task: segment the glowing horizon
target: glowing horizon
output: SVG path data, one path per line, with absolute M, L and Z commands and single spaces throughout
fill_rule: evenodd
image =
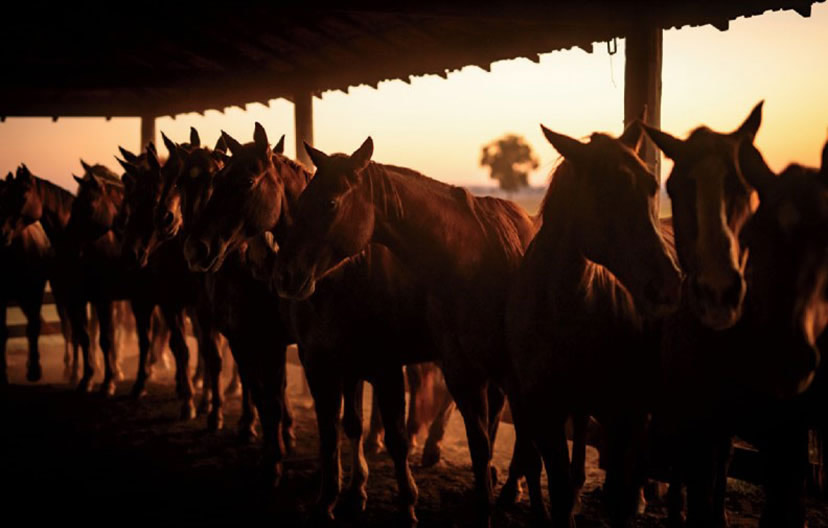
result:
M 538 123 L 574 137 L 585 137 L 594 131 L 621 132 L 623 115 L 624 41 L 619 39 L 618 54 L 609 57 L 605 43 L 596 43 L 592 54 L 576 49 L 543 54 L 538 64 L 522 58 L 494 63 L 489 73 L 472 66 L 449 74 L 447 80 L 434 76 L 415 77 L 410 85 L 398 80 L 380 83 L 378 89 L 362 86 L 344 92 L 327 92 L 314 101 L 315 146 L 327 152 L 352 151 L 370 134 L 375 142 L 374 160 L 411 167 L 434 178 L 461 185 L 495 185 L 478 163 L 481 146 L 509 132 L 524 135 L 541 160 L 540 168 L 529 177 L 532 185 L 543 185 L 558 155 L 541 135 Z M 817 166 L 828 127 L 828 61 L 820 60 L 819 51 L 828 49 L 828 4 L 815 4 L 809 19 L 788 10 L 731 22 L 729 31 L 721 32 L 710 26 L 664 31 L 662 128 L 682 138 L 700 123 L 724 132 L 735 128 L 758 100 L 765 99 L 764 120 L 756 141 L 772 168 L 778 171 L 791 161 Z M 62 118 L 55 124 L 48 118 L 9 118 L 0 125 L 0 137 L 5 147 L 0 155 L 0 168 L 8 172 L 24 161 L 34 173 L 74 191 L 71 174 L 80 172 L 79 158 L 117 168 L 114 158 L 118 144 L 137 151 L 139 128 L 138 118 Z M 176 141 L 186 141 L 191 124 L 199 130 L 203 143 L 213 144 L 222 128 L 241 141 L 249 141 L 256 120 L 263 124 L 273 142 L 286 133 L 286 154 L 295 155 L 292 103 L 273 99 L 268 107 L 256 104 L 226 110 L 159 118 L 155 126 Z M 665 178 L 670 164 L 664 163 Z

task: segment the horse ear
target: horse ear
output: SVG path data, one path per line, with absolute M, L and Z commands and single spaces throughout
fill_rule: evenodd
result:
M 93 168 L 82 159 L 80 159 L 80 162 L 85 172 L 89 173 L 91 172 Z
M 72 176 L 74 179 L 78 184 L 78 185 L 82 187 L 85 183 L 85 180 L 82 178 L 74 174 L 72 174 Z
M 762 121 L 762 110 L 764 101 L 760 101 L 753 109 L 749 115 L 736 131 L 734 134 L 740 137 L 749 138 L 751 142 L 753 141 Z
M 6 176 L 5 181 L 8 183 L 12 181 L 14 177 L 11 171 L 9 171 Z
M 138 156 L 120 146 L 119 145 L 119 150 L 124 159 L 128 162 L 133 164 L 138 161 Z
M 224 141 L 232 154 L 236 154 L 240 153 L 242 149 L 242 145 L 228 134 L 222 130 L 221 134 Z
M 253 138 L 255 145 L 260 153 L 266 153 L 269 147 L 269 143 L 266 132 L 263 126 L 258 122 L 255 123 Z
M 306 152 L 315 166 L 319 168 L 325 165 L 329 161 L 329 156 L 321 151 L 316 149 L 308 144 L 309 143 L 303 141 L 304 147 Z
M 190 131 L 190 145 L 194 148 L 200 148 L 201 144 L 200 136 L 198 132 L 195 128 L 191 126 Z
M 827 140 L 822 150 L 821 161 L 821 171 L 823 175 L 828 176 L 828 142 Z
M 684 151 L 684 142 L 668 133 L 642 123 L 642 127 L 645 133 L 664 154 L 671 159 L 675 160 L 680 157 Z
M 221 135 L 220 135 L 217 141 L 213 150 L 215 151 L 219 151 L 223 153 L 227 151 L 228 147 L 227 143 L 223 134 Z
M 155 153 L 157 157 L 157 150 L 155 145 L 153 141 L 151 141 L 147 143 L 146 149 L 148 152 L 151 151 Z
M 618 139 L 622 143 L 637 153 L 639 153 L 642 143 L 643 134 L 642 121 L 638 119 L 635 119 L 628 124 L 624 131 Z
M 171 157 L 176 151 L 177 144 L 168 138 L 163 131 L 161 133 L 163 141 Z M 149 153 L 149 148 L 148 151 Z
M 577 162 L 584 157 L 586 145 L 577 140 L 565 135 L 556 133 L 542 125 L 541 126 L 542 132 L 546 138 L 561 155 L 568 160 Z
M 761 201 L 766 196 L 777 177 L 768 166 L 757 148 L 746 138 L 740 142 L 737 155 L 738 167 L 743 177 L 747 183 L 756 189 Z
M 273 152 L 280 154 L 284 154 L 284 147 L 285 135 L 283 134 L 280 139 L 277 143 L 273 148 Z
M 358 149 L 351 154 L 350 159 L 354 170 L 357 171 L 364 169 L 370 161 L 373 153 L 373 139 L 369 136 Z
M 160 162 L 157 155 L 157 152 L 153 149 L 147 148 L 147 160 L 149 165 L 152 170 L 157 170 L 161 168 Z M 171 152 L 175 152 L 174 148 Z
M 16 174 L 16 180 L 21 183 L 26 184 L 30 184 L 32 181 L 32 177 L 31 173 L 28 168 L 25 164 L 21 164 L 17 169 Z
M 136 167 L 132 164 L 119 158 L 115 157 L 115 158 L 122 167 L 126 173 L 131 173 L 135 171 Z

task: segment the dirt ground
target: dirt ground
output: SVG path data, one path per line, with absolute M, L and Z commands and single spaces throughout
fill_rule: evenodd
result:
M 312 401 L 302 393 L 301 370 L 291 366 L 289 391 L 293 397 L 299 447 L 286 463 L 286 472 L 280 488 L 264 487 L 256 478 L 257 445 L 240 444 L 234 428 L 240 414 L 239 397 L 228 399 L 225 430 L 208 435 L 204 416 L 189 422 L 179 422 L 170 373 L 163 373 L 149 388 L 149 396 L 137 402 L 128 397 L 130 381 L 121 382 L 117 395 L 107 400 L 97 394 L 78 394 L 62 380 L 62 348 L 51 345 L 44 352 L 45 378 L 38 385 L 24 382 L 25 355 L 19 344 L 11 346 L 8 357 L 12 385 L 0 405 L 3 417 L 0 433 L 0 507 L 7 518 L 24 520 L 37 526 L 52 522 L 98 526 L 145 524 L 188 526 L 233 525 L 251 521 L 278 526 L 306 526 L 317 488 L 317 438 Z M 413 472 L 421 493 L 417 511 L 422 527 L 455 527 L 472 518 L 468 498 L 471 482 L 470 464 L 460 416 L 454 413 L 443 452 L 445 458 L 436 468 L 419 468 L 420 447 L 412 453 Z M 367 512 L 356 517 L 343 511 L 338 520 L 338 526 L 388 526 L 396 524 L 395 485 L 391 460 L 383 453 L 367 456 L 371 471 Z M 762 495 L 757 487 L 731 479 L 728 499 L 731 527 L 757 527 Z M 578 527 L 607 527 L 601 508 L 600 490 L 604 473 L 597 468 L 597 452 L 589 448 L 584 512 L 579 519 Z M 492 523 L 497 528 L 529 525 L 528 501 L 525 497 L 516 508 L 496 512 Z M 514 434 L 511 425 L 503 424 L 496 445 L 495 463 L 501 475 L 506 475 Z M 665 505 L 655 498 L 635 524 L 640 527 L 664 526 Z M 809 527 L 828 526 L 828 510 L 824 503 L 811 503 Z M 128 380 L 134 376 L 136 359 L 131 355 L 123 361 Z M 347 443 L 343 443 L 343 466 L 347 480 L 350 460 Z

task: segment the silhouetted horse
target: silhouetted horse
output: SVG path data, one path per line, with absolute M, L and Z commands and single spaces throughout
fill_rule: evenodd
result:
M 370 162 L 374 144 L 369 137 L 352 155 L 327 155 L 309 146 L 305 147 L 317 168 L 317 174 L 302 195 L 285 244 L 281 247 L 276 282 L 280 295 L 299 300 L 309 298 L 321 278 L 343 260 L 359 253 L 373 241 L 387 246 L 415 276 L 428 292 L 426 318 L 438 347 L 446 382 L 465 421 L 475 479 L 476 513 L 484 523 L 488 519 L 492 496 L 491 449 L 504 399 L 501 389 L 508 371 L 503 316 L 509 283 L 535 230 L 531 218 L 516 205 L 503 200 L 473 197 L 467 190 L 437 182 L 408 169 Z
M 673 204 L 676 249 L 681 265 L 688 274 L 680 310 L 665 322 L 663 333 L 662 369 L 663 389 L 655 415 L 657 429 L 670 433 L 677 439 L 674 467 L 674 486 L 681 480 L 687 483 L 688 524 L 692 526 L 726 526 L 724 502 L 732 434 L 749 421 L 746 416 L 779 396 L 788 397 L 803 391 L 815 366 L 815 356 L 808 348 L 796 344 L 794 357 L 785 357 L 790 347 L 769 333 L 774 324 L 768 321 L 757 325 L 741 316 L 746 305 L 769 302 L 761 293 L 752 293 L 753 279 L 746 281 L 745 265 L 751 266 L 747 249 L 739 236 L 751 213 L 751 192 L 758 187 L 752 171 L 744 171 L 737 155 L 741 146 L 751 146 L 761 121 L 761 102 L 737 130 L 725 135 L 700 126 L 685 141 L 660 131 L 647 128 L 647 133 L 662 150 L 676 162 L 666 185 Z M 755 349 L 749 345 L 757 336 L 764 336 L 765 341 Z M 674 500 L 672 516 L 676 517 L 678 501 Z M 676 498 L 681 491 L 676 489 L 670 492 Z
M 400 490 L 408 514 L 414 519 L 413 506 L 417 491 L 406 462 L 408 451 L 404 424 L 405 410 L 403 364 L 426 361 L 434 357 L 434 344 L 429 338 L 425 318 L 425 294 L 387 249 L 377 246 L 349 260 L 322 281 L 323 287 L 306 301 L 283 303 L 289 315 L 288 323 L 299 345 L 299 350 L 316 406 L 322 449 L 323 482 L 320 505 L 323 515 L 331 516 L 340 491 L 337 426 L 343 395 L 346 403 L 345 431 L 353 443 L 355 473 L 351 480 L 350 498 L 356 500 L 359 510 L 365 507 L 367 468 L 363 457 L 361 382 L 366 378 L 374 385 L 380 412 L 389 425 L 388 450 L 395 462 Z M 216 184 L 213 195 L 202 216 L 202 225 L 196 226 L 190 238 L 192 247 L 204 246 L 200 253 L 210 262 L 223 260 L 225 250 L 266 232 L 278 240 L 289 228 L 298 193 L 310 175 L 305 170 L 299 186 L 291 185 L 294 163 L 268 151 L 264 131 L 257 127 L 254 143 L 244 146 L 227 137 L 233 155 Z M 432 460 L 439 459 L 439 440 L 433 440 L 430 449 L 437 451 L 428 455 Z
M 751 382 L 759 387 L 758 406 L 755 401 L 749 401 L 750 421 L 737 432 L 759 447 L 765 460 L 765 482 L 766 500 L 761 522 L 762 527 L 805 526 L 802 496 L 808 469 L 808 427 L 814 427 L 824 434 L 828 430 L 825 410 L 828 399 L 825 364 L 820 362 L 815 378 L 812 374 L 825 344 L 828 316 L 828 161 L 828 144 L 823 148 L 821 170 L 792 165 L 777 176 L 768 168 L 758 151 L 748 141 L 739 145 L 739 165 L 744 176 L 756 188 L 760 200 L 758 208 L 745 227 L 743 237 L 750 253 L 747 263 L 748 288 L 743 319 L 748 331 L 743 344 L 752 361 L 759 361 L 747 374 L 773 373 L 773 377 L 760 376 Z M 807 389 L 805 395 L 789 400 L 776 400 Z M 776 388 L 768 406 L 765 389 Z
M 189 312 L 198 343 L 199 354 L 203 356 L 209 382 L 204 385 L 203 409 L 208 412 L 208 430 L 217 430 L 223 426 L 223 396 L 220 386 L 221 361 L 216 334 L 210 326 L 209 306 L 204 299 L 202 278 L 191 273 L 182 255 L 180 239 L 168 242 L 156 232 L 154 218 L 165 180 L 177 176 L 189 151 L 201 145 L 196 132 L 191 133 L 192 144 L 182 149 L 163 136 L 171 155 L 162 167 L 152 149 L 138 157 L 121 148 L 122 154 L 133 161 L 120 161 L 126 172 L 123 178 L 126 185 L 123 257 L 126 265 L 137 270 L 136 275 L 142 286 L 134 291 L 131 297 L 139 339 L 139 368 L 133 395 L 143 394 L 148 376 L 148 360 L 150 348 L 150 320 L 153 308 L 158 305 L 170 331 L 170 347 L 176 360 L 177 386 L 180 393 L 192 390 L 188 373 L 189 351 L 185 339 L 184 317 Z
M 228 260 L 220 270 L 213 272 L 197 271 L 202 278 L 207 300 L 205 306 L 210 307 L 211 327 L 225 335 L 237 364 L 244 388 L 249 393 L 258 409 L 264 434 L 265 450 L 262 465 L 271 477 L 280 478 L 285 448 L 292 449 L 294 442 L 291 413 L 285 394 L 285 350 L 290 341 L 284 328 L 273 324 L 279 318 L 279 304 L 268 294 L 266 286 L 251 275 L 245 260 L 244 247 L 232 249 Z M 229 157 L 224 154 L 225 145 L 221 139 L 214 150 L 198 148 L 189 153 L 179 152 L 184 162 L 178 174 L 165 180 L 161 200 L 156 211 L 156 228 L 160 236 L 167 238 L 186 237 L 193 229 L 213 191 L 214 179 Z M 246 408 L 240 426 L 244 435 L 255 435 L 252 408 Z M 281 141 L 276 147 L 278 153 L 284 147 Z
M 65 299 L 55 275 L 54 241 L 59 240 L 66 225 L 73 198 L 70 193 L 51 183 L 33 176 L 25 165 L 20 165 L 15 178 L 9 174 L 3 183 L 0 200 L 0 236 L 2 240 L 1 275 L 3 282 L 0 292 L 3 321 L 0 326 L 2 346 L 2 371 L 0 383 L 6 383 L 5 362 L 5 347 L 8 334 L 5 322 L 7 302 L 16 299 L 27 318 L 26 332 L 29 344 L 29 356 L 27 364 L 27 380 L 38 381 L 42 373 L 40 363 L 38 344 L 41 322 L 41 308 L 46 280 L 50 279 L 64 338 L 70 340 L 72 336 L 68 329 Z M 65 360 L 68 374 L 76 371 L 70 368 L 67 347 Z M 75 363 L 77 366 L 77 344 L 73 343 Z
M 526 252 L 511 293 L 506 318 L 507 340 L 514 371 L 508 394 L 520 446 L 529 442 L 539 451 L 547 472 L 554 526 L 573 526 L 572 510 L 583 480 L 583 460 L 575 456 L 570 464 L 564 429 L 568 417 L 594 416 L 603 424 L 607 437 L 605 491 L 611 519 L 619 526 L 635 512 L 640 481 L 639 468 L 646 428 L 650 389 L 658 364 L 658 341 L 646 318 L 675 308 L 679 298 L 680 275 L 659 233 L 655 202 L 659 183 L 636 154 L 642 132 L 637 120 L 617 139 L 595 132 L 587 144 L 543 128 L 544 135 L 565 158 L 554 174 L 542 206 L 542 226 Z M 526 458 L 515 448 L 527 477 L 536 513 L 543 516 L 538 461 L 527 446 Z

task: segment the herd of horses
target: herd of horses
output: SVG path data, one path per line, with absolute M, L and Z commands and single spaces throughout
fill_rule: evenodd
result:
M 493 444 L 507 398 L 516 432 L 513 458 L 497 503 L 504 508 L 518 499 L 525 482 L 534 518 L 557 527 L 573 527 L 584 473 L 586 427 L 591 418 L 601 424 L 605 507 L 614 526 L 626 526 L 638 511 L 641 488 L 654 465 L 668 468 L 670 523 L 695 527 L 726 527 L 725 495 L 732 437 L 738 434 L 760 448 L 765 464 L 763 527 L 804 526 L 802 495 L 808 464 L 808 430 L 825 430 L 825 389 L 818 345 L 828 320 L 828 144 L 819 169 L 792 164 L 779 175 L 770 170 L 753 142 L 763 115 L 761 102 L 735 131 L 723 134 L 701 126 L 683 140 L 634 120 L 619 137 L 594 132 L 585 142 L 542 128 L 545 137 L 562 156 L 536 218 L 508 200 L 476 196 L 408 169 L 374 162 L 371 137 L 350 155 L 325 153 L 305 144 L 315 172 L 283 155 L 284 137 L 274 146 L 257 122 L 252 142 L 242 144 L 224 132 L 213 149 L 203 146 L 194 128 L 188 143 L 178 144 L 163 136 L 168 155 L 163 163 L 152 143 L 141 155 L 121 149 L 122 177 L 102 166 L 84 164 L 76 196 L 20 168 L 0 186 L 3 299 L 18 298 L 29 322 L 28 380 L 41 378 L 37 345 L 43 288 L 48 278 L 74 348 L 84 355 L 79 390 L 90 390 L 94 373 L 86 308 L 91 302 L 99 321 L 104 370 L 102 392 L 112 395 L 118 381 L 113 359 L 113 302 L 128 298 L 134 311 L 140 363 L 132 393 L 137 398 L 146 392 L 152 315 L 157 306 L 167 326 L 183 420 L 197 415 L 183 321 L 191 317 L 205 373 L 203 396 L 209 430 L 223 426 L 220 336 L 226 337 L 246 393 L 241 429 L 252 436 L 256 413 L 263 431 L 262 473 L 276 484 L 295 440 L 286 388 L 286 348 L 295 342 L 315 405 L 320 445 L 321 488 L 316 513 L 330 521 L 341 494 L 339 426 L 353 445 L 353 471 L 342 501 L 359 510 L 366 509 L 368 469 L 363 452 L 362 382 L 371 382 L 398 484 L 401 516 L 416 524 L 417 487 L 409 466 L 410 442 L 418 427 L 406 423 L 406 365 L 413 392 L 433 361 L 440 366 L 450 396 L 442 397 L 424 454 L 424 463 L 436 463 L 445 422 L 455 403 L 464 421 L 472 463 L 475 524 L 489 523 L 498 476 L 491 463 Z M 671 219 L 657 218 L 659 181 L 639 156 L 646 135 L 675 163 L 666 185 L 674 213 Z M 3 323 L 2 378 L 5 385 L 5 330 Z M 548 498 L 541 489 L 541 470 L 546 469 Z

